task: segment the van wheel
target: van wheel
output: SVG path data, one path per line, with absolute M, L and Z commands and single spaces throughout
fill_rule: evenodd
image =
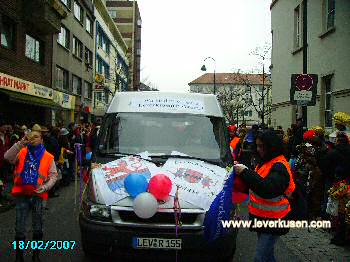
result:
M 97 255 L 100 256 L 108 256 L 110 252 L 110 247 L 103 245 L 99 245 L 92 242 L 87 241 L 86 239 L 82 239 L 82 247 L 84 252 L 87 257 L 93 257 Z

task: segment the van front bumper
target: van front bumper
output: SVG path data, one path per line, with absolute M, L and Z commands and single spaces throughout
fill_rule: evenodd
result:
M 124 256 L 129 259 L 135 260 L 139 258 L 146 259 L 155 259 L 159 260 L 166 259 L 168 262 L 177 257 L 183 261 L 193 261 L 200 260 L 217 261 L 233 256 L 236 244 L 237 230 L 233 230 L 224 236 L 212 242 L 206 241 L 203 230 L 183 230 L 179 229 L 177 237 L 174 229 L 168 229 L 129 227 L 119 227 L 109 223 L 101 223 L 87 218 L 82 214 L 80 214 L 79 221 L 81 233 L 82 241 L 86 243 L 91 247 L 98 249 L 100 247 L 107 249 L 113 254 L 118 252 L 118 257 Z M 135 249 L 132 245 L 134 237 L 175 239 L 176 238 L 182 238 L 182 249 L 177 251 L 168 249 Z

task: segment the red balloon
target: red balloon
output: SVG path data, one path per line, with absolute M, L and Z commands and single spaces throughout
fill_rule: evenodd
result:
M 148 192 L 152 194 L 158 201 L 166 201 L 168 198 L 172 188 L 172 183 L 170 179 L 165 175 L 161 174 L 157 174 L 150 179 L 148 188 Z

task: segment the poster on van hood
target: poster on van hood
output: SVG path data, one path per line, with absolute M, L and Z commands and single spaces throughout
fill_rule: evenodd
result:
M 199 160 L 179 159 L 174 158 L 168 160 L 163 167 L 163 169 L 168 171 L 171 175 L 170 179 L 173 181 L 173 189 L 178 187 L 179 191 L 179 198 L 191 203 L 207 211 L 218 193 L 222 190 L 227 174 L 226 169 Z
M 96 169 L 93 169 L 93 176 L 95 177 L 97 189 L 98 194 L 103 198 L 103 202 L 107 205 L 111 205 L 126 197 L 130 196 L 126 191 L 124 185 L 124 181 L 126 177 L 130 174 L 138 174 L 142 175 L 146 177 L 147 181 L 149 181 L 152 175 L 151 174 L 157 173 L 157 167 L 152 163 L 135 156 L 127 156 L 114 161 L 107 163 Z
M 93 169 L 92 173 L 96 182 L 95 186 L 96 187 L 97 198 L 101 197 L 100 201 L 107 205 L 111 205 L 129 196 L 124 186 L 124 180 L 130 174 L 141 174 L 145 176 L 148 181 L 154 176 L 158 174 L 163 174 L 167 176 L 171 179 L 173 186 L 170 195 L 174 197 L 178 187 L 179 198 L 207 211 L 218 193 L 222 190 L 224 182 L 228 174 L 225 169 L 205 162 L 197 160 L 173 158 L 169 158 L 166 162 L 163 167 L 158 167 L 153 163 L 135 156 L 127 156 L 100 166 L 99 168 Z

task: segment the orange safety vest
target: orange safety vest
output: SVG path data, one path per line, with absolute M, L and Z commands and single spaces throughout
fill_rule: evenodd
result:
M 239 158 L 240 152 L 236 152 L 238 143 L 240 142 L 240 138 L 238 137 L 234 137 L 230 143 L 230 148 L 232 156 L 234 160 L 237 160 L 238 156 Z
M 282 155 L 275 158 L 264 164 L 260 168 L 256 165 L 255 171 L 264 179 L 269 173 L 274 164 L 278 163 L 282 163 L 286 167 L 289 174 L 290 181 L 288 187 L 285 192 L 285 194 L 274 198 L 268 199 L 263 198 L 259 196 L 250 189 L 250 197 L 248 207 L 250 213 L 256 216 L 260 217 L 277 219 L 285 217 L 291 209 L 290 204 L 287 198 L 295 189 L 295 185 L 289 163 L 287 161 Z
M 15 168 L 14 173 L 14 185 L 11 193 L 14 196 L 21 196 L 25 195 L 30 196 L 34 196 L 32 195 L 38 196 L 44 199 L 48 199 L 48 193 L 46 192 L 38 194 L 33 191 L 36 189 L 34 185 L 22 185 L 22 178 L 20 175 L 23 171 L 26 157 L 28 150 L 27 146 L 19 152 L 18 158 L 18 162 Z M 45 151 L 39 165 L 37 185 L 40 186 L 46 181 L 47 181 L 50 167 L 54 159 L 53 155 Z

